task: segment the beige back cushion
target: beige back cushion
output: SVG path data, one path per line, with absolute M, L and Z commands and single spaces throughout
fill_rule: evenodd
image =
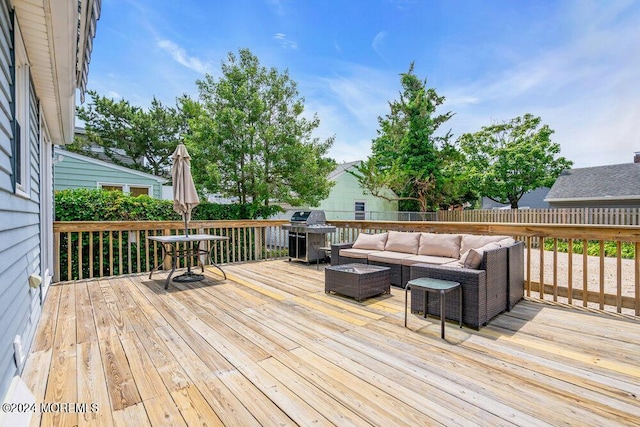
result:
M 477 248 L 473 248 L 469 250 L 467 255 L 464 261 L 464 268 L 478 269 L 480 266 L 483 258 L 484 252 L 488 250 L 500 248 L 501 246 L 496 242 L 490 242 L 484 246 Z
M 352 247 L 355 249 L 362 249 L 384 251 L 386 242 L 388 234 L 386 233 L 372 234 L 360 233 L 357 238 Z
M 510 246 L 516 243 L 516 240 L 511 237 L 509 237 L 502 240 L 498 241 L 498 244 L 502 247 Z
M 418 254 L 422 255 L 439 256 L 451 258 L 459 258 L 460 254 L 461 235 L 451 234 L 421 233 Z
M 408 232 L 388 231 L 388 238 L 384 250 L 404 253 L 417 254 L 421 233 Z
M 509 236 L 502 236 L 480 235 L 470 235 L 466 234 L 462 236 L 460 251 L 461 255 L 471 249 L 480 248 L 485 245 L 492 242 L 497 242 L 501 240 L 505 239 Z

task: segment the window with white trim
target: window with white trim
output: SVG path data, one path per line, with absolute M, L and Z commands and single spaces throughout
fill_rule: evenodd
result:
M 14 21 L 15 56 L 15 136 L 15 169 L 16 193 L 29 197 L 29 169 L 30 161 L 29 138 L 29 101 L 30 79 L 28 59 L 17 20 Z
M 120 191 L 124 193 L 136 197 L 142 195 L 153 196 L 152 186 L 121 184 L 102 183 L 98 183 L 98 188 L 109 191 Z
M 365 220 L 365 202 L 361 201 L 356 201 L 355 204 L 355 220 Z

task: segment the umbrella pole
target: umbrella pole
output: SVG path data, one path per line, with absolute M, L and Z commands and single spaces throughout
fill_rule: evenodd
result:
M 187 258 L 187 275 L 190 275 L 191 273 L 191 258 L 189 255 Z M 188 236 L 188 225 L 187 214 L 183 214 L 185 226 L 185 236 Z M 191 245 L 192 245 L 192 243 L 188 243 Z

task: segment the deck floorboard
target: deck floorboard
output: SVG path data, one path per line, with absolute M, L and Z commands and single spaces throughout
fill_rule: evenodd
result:
M 224 266 L 227 281 L 215 269 L 205 271 L 206 281 L 172 285 L 164 291 L 164 273 L 158 272 L 152 281 L 144 274 L 56 284 L 50 291 L 22 377 L 40 402 L 96 405 L 97 412 L 33 414 L 31 425 L 224 425 L 228 426 L 275 425 L 483 425 L 640 425 L 640 319 L 589 311 L 527 299 L 477 331 L 447 322 L 445 340 L 440 339 L 440 319 L 409 315 L 409 328 L 404 328 L 404 291 L 393 287 L 391 293 L 362 301 L 324 292 L 324 272 L 311 265 L 277 260 Z

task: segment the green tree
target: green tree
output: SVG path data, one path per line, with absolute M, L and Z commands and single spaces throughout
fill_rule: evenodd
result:
M 299 97 L 296 83 L 290 79 L 287 71 L 281 73 L 274 68 L 266 69 L 248 49 L 240 49 L 238 57 L 231 52 L 222 66 L 222 76 L 216 80 L 210 74 L 198 82 L 200 105 L 190 100 L 183 100 L 183 109 L 195 117 L 190 122 L 192 129 L 187 141 L 192 154 L 192 169 L 194 181 L 209 192 L 219 192 L 227 196 L 237 196 L 240 202 L 267 205 L 272 201 L 286 202 L 295 205 L 308 204 L 315 205 L 328 196 L 332 184 L 327 178 L 336 163 L 325 155 L 333 143 L 333 137 L 323 141 L 311 136 L 313 130 L 320 125 L 316 114 L 310 119 L 304 118 L 304 99 Z
M 89 145 L 97 145 L 103 148 L 105 154 L 113 163 L 171 179 L 171 156 L 186 129 L 186 120 L 180 109 L 165 106 L 154 97 L 148 110 L 132 105 L 126 100 L 117 101 L 98 94 L 94 91 L 89 91 L 92 101 L 85 107 L 78 107 L 77 112 L 78 117 L 85 122 L 86 138 L 77 139 L 69 149 L 94 157 L 96 153 L 89 149 Z
M 373 195 L 388 200 L 397 200 L 404 203 L 405 209 L 425 211 L 436 209 L 439 205 L 457 197 L 452 193 L 447 195 L 445 189 L 453 193 L 459 187 L 452 185 L 456 175 L 447 172 L 446 166 L 457 156 L 457 150 L 449 141 L 452 134 L 436 135 L 439 128 L 452 117 L 452 112 L 436 115 L 436 109 L 443 103 L 445 98 L 437 94 L 434 88 L 426 88 L 426 81 L 421 81 L 414 73 L 414 63 L 410 64 L 409 72 L 401 74 L 401 86 L 400 99 L 389 103 L 390 113 L 379 119 L 378 137 L 372 141 L 372 155 L 358 166 L 353 174 L 357 177 L 360 185 Z M 388 189 L 394 191 L 394 195 L 389 194 Z
M 550 187 L 562 171 L 571 167 L 572 162 L 562 157 L 556 157 L 560 152 L 560 145 L 552 142 L 550 138 L 553 132 L 548 125 L 541 125 L 541 118 L 528 114 L 521 117 L 516 117 L 508 122 L 484 127 L 478 133 L 462 135 L 459 139 L 459 144 L 466 157 L 466 170 L 468 181 L 477 193 L 499 203 L 510 204 L 511 208 L 517 209 L 519 201 L 524 194 L 539 187 Z

